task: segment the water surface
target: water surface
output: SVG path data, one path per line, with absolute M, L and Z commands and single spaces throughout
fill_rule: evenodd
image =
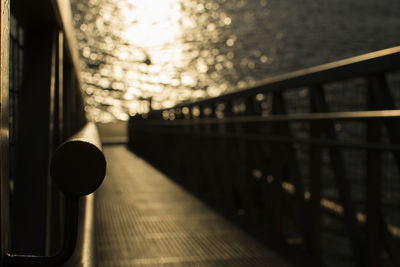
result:
M 256 81 L 267 77 L 356 55 L 400 44 L 400 1 L 396 0 L 327 0 L 323 1 L 311 0 L 298 1 L 292 0 L 112 0 L 72 0 L 76 31 L 81 53 L 88 114 L 97 121 L 127 120 L 128 116 L 148 111 L 148 99 L 152 97 L 152 108 L 157 109 L 169 107 L 181 102 L 216 96 L 249 87 Z

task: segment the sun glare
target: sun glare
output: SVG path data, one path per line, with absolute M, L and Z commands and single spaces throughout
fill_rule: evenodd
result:
M 126 26 L 125 30 L 122 34 L 122 38 L 132 45 L 139 46 L 144 48 L 148 47 L 163 46 L 174 42 L 177 38 L 178 40 L 181 33 L 179 23 L 181 16 L 179 1 L 177 0 L 130 0 L 127 2 L 131 3 L 130 8 L 125 8 L 122 12 Z

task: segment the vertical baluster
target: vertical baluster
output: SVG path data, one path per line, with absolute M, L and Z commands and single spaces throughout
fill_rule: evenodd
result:
M 310 235 L 309 240 L 309 247 L 311 255 L 312 266 L 321 266 L 321 203 L 321 167 L 322 163 L 321 156 L 321 146 L 317 145 L 310 145 L 309 158 L 310 191 L 311 195 L 310 204 L 311 202 L 311 223 L 307 232 Z M 321 123 L 317 121 L 313 122 L 309 121 L 310 139 L 321 139 Z M 310 88 L 310 110 L 312 113 L 317 111 L 316 104 L 317 106 L 316 99 L 314 90 L 320 90 L 322 85 L 318 85 Z
M 177 127 L 179 127 L 172 123 L 175 122 L 177 114 L 176 113 L 175 109 L 171 109 L 170 111 L 170 115 L 171 125 L 168 125 L 167 130 L 169 134 L 168 137 L 169 141 L 168 152 L 169 150 L 168 157 L 169 163 L 167 167 L 168 167 L 168 171 L 170 176 L 174 179 L 176 179 L 176 174 L 177 166 L 176 162 L 179 157 L 178 150 L 179 143 L 178 141 L 179 135 L 177 135 Z
M 211 162 L 212 158 L 211 154 L 212 154 L 210 145 L 209 140 L 210 129 L 208 124 L 203 122 L 198 125 L 199 133 L 198 145 L 199 149 L 198 154 L 199 158 L 199 164 L 200 178 L 202 182 L 204 190 L 201 196 L 208 200 L 212 200 L 213 190 L 213 176 L 211 172 Z M 208 114 L 206 112 L 207 106 L 203 105 L 199 105 L 200 114 L 199 118 L 204 120 L 208 118 Z
M 183 141 L 183 152 L 181 156 L 182 158 L 182 179 L 183 185 L 188 187 L 189 188 L 190 188 L 191 180 L 192 179 L 190 171 L 191 165 L 191 149 L 190 151 L 191 145 L 190 135 L 191 129 L 191 112 L 189 108 L 190 107 L 185 107 L 181 109 L 184 116 L 183 135 L 182 137 Z
M 373 76 L 369 78 L 369 82 L 371 90 L 372 98 L 374 102 L 374 107 L 379 110 L 392 110 L 396 109 L 396 105 L 384 75 Z M 397 120 L 389 120 L 384 122 L 385 123 L 390 141 L 394 144 L 400 144 L 400 126 Z M 400 172 L 400 153 L 397 152 L 394 154 L 397 166 Z
M 366 266 L 366 249 L 364 239 L 359 225 L 356 218 L 356 211 L 352 197 L 349 180 L 348 180 L 341 152 L 339 148 L 330 146 L 329 151 L 330 159 L 334 174 L 336 184 L 338 188 L 340 199 L 344 209 L 344 217 L 345 221 L 351 241 L 351 245 L 355 258 L 358 267 Z M 312 88 L 315 99 L 315 107 L 317 112 L 329 112 L 329 108 L 326 102 L 324 92 L 322 87 Z M 337 141 L 337 138 L 333 121 L 323 122 L 323 129 L 329 140 Z
M 273 234 L 277 244 L 284 244 L 285 241 L 283 232 L 284 214 L 284 209 L 287 203 L 285 193 L 283 192 L 282 183 L 285 175 L 284 172 L 284 163 L 283 161 L 284 155 L 282 152 L 282 144 L 278 142 L 271 142 L 270 144 L 272 161 L 271 176 L 267 177 L 267 182 L 271 184 L 272 195 L 272 214 L 273 220 L 271 224 L 272 228 L 271 230 Z M 277 93 L 273 93 L 272 112 L 274 114 L 280 114 L 277 107 L 280 101 L 277 101 Z M 272 134 L 276 136 L 280 135 L 280 122 L 271 122 Z
M 242 136 L 247 132 L 247 126 L 242 123 L 235 123 L 235 132 L 239 135 L 239 139 L 236 139 L 238 143 L 238 153 L 237 157 L 238 168 L 237 183 L 239 187 L 239 192 L 241 204 L 246 216 L 253 224 L 256 220 L 256 213 L 255 208 L 254 193 L 252 189 L 249 165 L 249 158 L 251 152 L 248 145 L 248 141 Z M 248 99 L 240 100 L 239 104 L 242 108 L 238 108 L 238 116 L 251 115 L 253 108 L 252 98 Z M 246 110 L 241 110 L 243 107 Z
M 381 203 L 381 184 L 382 180 L 381 163 L 381 153 L 378 151 L 374 151 L 368 150 L 367 153 L 366 170 L 367 174 L 366 181 L 366 196 L 367 230 L 368 267 L 376 267 L 380 266 L 381 239 L 380 232 L 382 216 Z M 372 143 L 376 143 L 380 142 L 381 136 L 381 127 L 379 121 L 369 121 L 367 124 L 367 140 Z
M 236 209 L 234 194 L 235 194 L 234 180 L 233 179 L 234 175 L 232 171 L 232 155 L 230 152 L 230 143 L 231 143 L 227 137 L 228 131 L 228 127 L 226 123 L 219 123 L 218 129 L 219 135 L 219 145 L 221 153 L 220 155 L 221 161 L 220 176 L 221 174 L 221 186 L 223 191 L 225 207 L 229 213 L 234 213 Z M 224 102 L 224 109 L 220 111 L 223 113 L 223 118 L 228 118 L 232 116 L 232 105 L 231 101 Z
M 191 122 L 191 133 L 190 137 L 191 143 L 191 148 L 190 179 L 194 179 L 191 184 L 191 188 L 193 192 L 199 195 L 204 191 L 203 186 L 201 174 L 201 170 L 199 154 L 201 149 L 199 145 L 200 133 L 199 124 L 197 123 L 197 119 L 200 115 L 199 106 L 190 106 Z
M 379 254 L 379 243 L 375 243 L 375 251 L 374 248 L 374 242 L 384 240 L 385 245 L 388 247 L 388 251 L 392 259 L 394 266 L 400 266 L 400 262 L 399 245 L 392 238 L 387 228 L 381 207 L 381 187 L 382 183 L 381 156 L 378 151 L 368 151 L 367 158 L 367 223 L 368 245 L 369 261 L 370 266 L 379 266 L 380 261 Z M 370 109 L 386 110 L 396 109 L 396 105 L 393 96 L 392 96 L 384 74 L 368 77 L 369 93 L 368 100 Z M 400 128 L 398 124 L 398 120 L 384 121 L 390 142 L 396 144 L 400 144 Z M 367 128 L 368 132 L 368 141 L 373 142 L 377 142 L 381 141 L 381 123 L 377 121 L 368 122 Z M 398 169 L 400 172 L 400 154 L 395 151 L 394 158 Z M 378 227 L 380 230 L 376 231 Z
M 293 179 L 293 182 L 295 186 L 295 196 L 296 204 L 294 205 L 289 204 L 292 212 L 293 218 L 299 229 L 303 237 L 303 241 L 307 244 L 308 242 L 307 237 L 308 239 L 306 228 L 309 223 L 309 219 L 307 215 L 307 212 L 304 199 L 304 191 L 302 175 L 300 171 L 299 164 L 297 157 L 296 152 L 292 143 L 287 143 L 282 146 L 284 153 L 283 157 L 287 159 L 289 178 Z M 274 92 L 274 109 L 277 114 L 287 114 L 286 107 L 282 93 L 283 92 Z M 278 135 L 283 135 L 290 138 L 292 137 L 292 135 L 290 127 L 289 122 L 283 122 L 279 123 L 279 127 L 277 130 Z
M 180 182 L 182 181 L 182 167 L 184 158 L 183 153 L 184 155 L 184 146 L 183 142 L 184 138 L 183 134 L 183 129 L 184 125 L 178 124 L 174 127 L 175 135 L 175 145 L 174 166 L 174 179 L 175 179 Z M 176 118 L 175 118 L 177 122 L 181 122 L 184 118 L 182 112 L 182 108 L 179 107 L 175 109 Z
M 215 192 L 214 191 L 215 204 L 222 210 L 227 207 L 224 204 L 224 198 L 222 178 L 223 173 L 221 172 L 223 159 L 224 155 L 222 153 L 220 145 L 220 137 L 218 136 L 220 127 L 218 123 L 208 124 L 209 134 L 211 135 L 209 144 L 210 148 L 211 164 L 211 171 L 213 175 L 213 185 Z M 218 102 L 215 102 L 210 105 L 211 111 L 210 118 L 214 120 L 217 119 L 217 112 Z

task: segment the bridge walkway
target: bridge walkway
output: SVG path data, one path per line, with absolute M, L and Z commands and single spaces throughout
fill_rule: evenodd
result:
M 108 165 L 107 176 L 96 196 L 96 232 L 99 266 L 109 267 L 120 266 L 279 266 L 290 266 L 287 262 L 218 214 L 143 160 L 131 152 L 123 145 L 104 146 L 104 150 Z

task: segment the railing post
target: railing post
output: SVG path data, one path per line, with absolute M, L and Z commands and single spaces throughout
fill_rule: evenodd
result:
M 181 156 L 184 152 L 184 140 L 185 136 L 183 134 L 176 134 L 175 141 L 176 139 L 175 150 L 175 154 L 174 159 L 175 161 L 174 166 L 175 170 L 173 170 L 174 172 L 174 177 L 173 178 L 177 179 L 177 181 L 181 182 L 184 177 L 182 172 L 183 166 L 183 161 L 184 157 Z M 184 120 L 184 116 L 182 112 L 182 108 L 179 108 L 175 109 L 176 118 L 174 118 L 178 121 L 180 121 Z M 176 125 L 178 126 L 174 126 L 174 130 L 178 133 L 183 133 L 183 131 L 184 125 Z
M 297 207 L 292 210 L 294 222 L 297 224 L 298 229 L 301 234 L 303 240 L 303 244 L 307 246 L 308 242 L 308 236 L 306 228 L 308 224 L 309 219 L 307 215 L 307 210 L 305 205 L 304 196 L 304 191 L 303 180 L 302 175 L 300 171 L 299 164 L 295 150 L 292 143 L 283 144 L 284 157 L 287 161 L 288 167 L 288 175 L 290 179 L 293 179 L 293 183 L 295 186 L 295 198 L 296 202 L 294 206 Z M 287 114 L 286 105 L 282 93 L 278 91 L 274 93 L 274 111 L 277 114 Z M 291 139 L 292 135 L 290 127 L 289 122 L 279 122 L 276 134 L 285 136 Z
M 224 199 L 225 207 L 229 213 L 236 213 L 236 208 L 234 194 L 235 190 L 234 183 L 234 176 L 231 165 L 232 162 L 230 150 L 230 143 L 227 137 L 228 131 L 228 126 L 224 123 L 219 123 L 218 129 L 219 139 L 219 145 L 221 153 L 221 171 L 220 169 L 221 177 L 221 183 L 222 189 L 224 193 Z M 232 103 L 229 101 L 225 101 L 227 102 L 221 103 L 224 106 L 219 110 L 221 118 L 228 118 L 232 116 Z
M 311 264 L 316 267 L 322 265 L 321 256 L 321 181 L 321 166 L 322 162 L 321 158 L 322 154 L 321 146 L 317 145 L 310 145 L 309 156 L 310 193 L 311 213 L 311 223 L 308 227 L 307 231 L 310 236 L 309 241 L 309 248 L 311 255 Z M 309 124 L 310 139 L 321 139 L 321 123 L 317 121 L 315 122 L 310 121 Z M 310 103 L 310 112 L 317 112 L 315 90 L 321 90 L 322 85 L 317 85 L 309 87 Z
M 199 125 L 195 122 L 201 114 L 201 111 L 198 106 L 189 106 L 191 121 L 191 130 L 189 138 L 190 140 L 190 150 L 191 157 L 189 173 L 192 180 L 191 187 L 194 193 L 200 195 L 203 191 L 203 186 L 204 186 L 201 175 L 201 168 L 199 165 L 200 160 L 199 151 L 199 144 L 200 136 Z
M 201 130 L 201 135 L 199 139 L 200 145 L 199 154 L 200 164 L 203 171 L 201 179 L 204 181 L 206 198 L 211 201 L 215 202 L 218 198 L 218 188 L 216 174 L 213 165 L 217 163 L 217 159 L 215 157 L 215 152 L 212 145 L 213 139 L 212 135 L 211 126 L 209 123 L 202 123 L 199 127 Z M 214 109 L 207 105 L 200 105 L 199 108 L 201 113 L 199 118 L 203 119 L 212 118 L 214 114 Z M 219 204 L 218 200 L 215 204 Z
M 241 208 L 244 209 L 244 215 L 239 210 L 239 215 L 243 215 L 246 217 L 249 219 L 250 223 L 255 223 L 256 219 L 255 205 L 254 194 L 250 178 L 249 163 L 250 147 L 248 146 L 248 142 L 243 136 L 246 132 L 246 128 L 243 124 L 238 122 L 234 126 L 234 130 L 238 137 L 238 147 L 236 159 L 237 159 L 237 166 L 238 170 L 236 174 L 236 180 L 238 188 L 238 192 L 240 196 Z M 237 110 L 237 114 L 234 116 L 245 116 L 246 114 L 250 114 L 253 107 L 252 101 L 246 98 L 246 99 L 239 99 L 240 105 L 245 105 L 245 110 Z
M 381 239 L 380 232 L 381 227 L 385 227 L 381 223 L 383 216 L 381 208 L 381 187 L 382 181 L 381 158 L 381 153 L 378 151 L 367 150 L 366 171 L 366 197 L 365 195 L 366 202 L 367 224 L 367 240 L 368 262 L 368 267 L 376 267 L 380 266 Z M 379 121 L 374 120 L 367 122 L 367 142 L 372 143 L 379 143 L 381 140 L 382 126 Z M 378 89 L 374 83 L 370 81 L 368 91 L 368 107 L 371 111 L 377 108 L 375 104 L 374 95 L 375 95 L 374 90 Z
M 368 267 L 376 267 L 380 266 L 381 238 L 380 234 L 381 224 L 383 214 L 381 208 L 381 183 L 382 179 L 381 162 L 381 155 L 379 151 L 372 151 L 367 151 L 366 172 L 366 197 L 365 195 L 366 202 L 367 224 L 367 235 Z M 367 142 L 376 143 L 380 141 L 382 127 L 378 121 L 372 121 L 367 123 Z
M 189 188 L 190 188 L 192 181 L 188 180 L 190 179 L 189 175 L 191 175 L 190 171 L 188 171 L 192 168 L 191 163 L 191 142 L 192 142 L 190 134 L 191 134 L 191 128 L 192 126 L 190 125 L 192 120 L 191 115 L 191 111 L 189 107 L 183 107 L 182 109 L 183 119 L 185 123 L 183 126 L 183 140 L 182 169 L 181 173 L 182 177 L 182 183 Z
M 366 248 L 360 226 L 356 218 L 356 210 L 353 201 L 349 183 L 343 160 L 340 149 L 331 146 L 329 149 L 330 160 L 333 170 L 336 184 L 338 188 L 340 199 L 344 209 L 344 216 L 351 242 L 351 246 L 353 251 L 357 266 L 362 267 L 366 266 Z M 322 87 L 312 89 L 315 96 L 315 107 L 318 112 L 329 112 L 329 108 L 326 102 L 325 95 Z M 329 140 L 337 141 L 337 138 L 334 125 L 332 121 L 324 122 L 324 131 Z
M 393 110 L 397 109 L 394 99 L 391 93 L 384 74 L 379 75 L 369 77 L 369 85 L 371 89 L 371 97 L 373 100 L 375 109 L 382 110 L 388 109 L 389 110 Z M 397 120 L 391 120 L 385 122 L 389 139 L 390 139 L 391 143 L 396 144 L 400 144 L 400 126 Z M 400 172 L 400 153 L 395 151 L 394 155 L 399 172 Z
M 368 266 L 380 266 L 380 262 L 381 240 L 383 240 L 393 261 L 394 266 L 400 266 L 399 244 L 393 241 L 387 230 L 383 212 L 381 207 L 382 189 L 382 177 L 381 154 L 377 151 L 367 151 L 367 158 L 367 228 L 368 250 Z M 384 74 L 380 74 L 368 78 L 368 104 L 370 109 L 376 109 L 380 110 L 391 109 L 397 109 L 393 97 L 391 94 Z M 369 142 L 377 142 L 381 141 L 382 136 L 382 122 L 372 121 L 367 124 L 367 138 Z M 390 141 L 394 144 L 400 144 L 400 128 L 397 121 L 384 121 Z M 400 172 L 400 154 L 394 151 L 394 158 L 398 169 Z

